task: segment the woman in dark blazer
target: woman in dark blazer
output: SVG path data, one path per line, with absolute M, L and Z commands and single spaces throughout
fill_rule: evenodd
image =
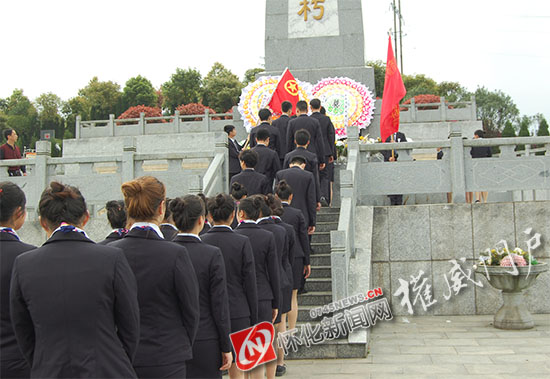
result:
M 10 314 L 9 293 L 13 264 L 18 255 L 37 247 L 22 242 L 16 232 L 23 226 L 26 218 L 26 198 L 24 192 L 15 184 L 11 182 L 0 182 L 0 268 L 1 272 L 0 285 L 0 316 L 0 378 L 28 378 L 30 374 L 30 368 L 18 346 L 13 329 Z
M 162 233 L 165 240 L 172 241 L 177 234 L 178 230 L 174 224 L 173 218 L 170 209 L 170 203 L 172 199 L 167 198 L 166 201 L 165 213 L 163 222 L 161 223 L 159 227 Z
M 230 194 L 234 201 L 237 207 L 241 200 L 247 197 L 248 193 L 245 187 L 241 184 L 237 182 L 233 182 L 231 186 L 231 192 Z M 233 219 L 231 224 L 231 228 L 234 229 L 237 227 L 239 223 L 237 219 L 237 212 L 234 212 L 234 219 Z
M 19 346 L 31 368 L 31 377 L 44 378 L 58 377 L 119 378 L 133 378 L 137 376 L 131 365 L 139 342 L 139 311 L 135 278 L 122 251 L 113 247 L 99 245 L 90 240 L 81 228 L 87 223 L 89 216 L 84 199 L 77 188 L 53 182 L 42 194 L 39 204 L 40 224 L 50 237 L 43 246 L 18 256 L 15 260 L 10 293 L 12 322 Z
M 192 358 L 192 345 L 198 330 L 199 318 L 198 284 L 188 252 L 184 247 L 163 239 L 159 226 L 164 217 L 165 205 L 165 186 L 154 177 L 146 176 L 122 184 L 122 189 L 131 226 L 129 232 L 124 238 L 109 245 L 121 248 L 124 252 L 136 277 L 141 320 L 141 333 L 139 345 L 134 363 L 134 368 L 140 378 L 152 377 L 159 378 L 185 378 L 186 362 Z
M 187 375 L 191 378 L 222 378 L 222 371 L 230 368 L 232 360 L 230 338 L 230 319 L 226 277 L 224 261 L 220 249 L 202 242 L 199 233 L 204 227 L 205 211 L 203 202 L 198 196 L 189 195 L 182 198 L 173 199 L 170 206 L 174 221 L 180 233 L 174 238 L 174 242 L 185 247 L 189 253 L 199 283 L 200 321 L 198 334 L 193 345 L 193 359 L 187 362 Z
M 291 310 L 288 314 L 288 329 L 294 329 L 297 321 L 298 311 L 297 292 L 301 285 L 303 279 L 309 277 L 311 271 L 309 241 L 307 231 L 307 227 L 302 212 L 298 209 L 291 207 L 290 204 L 292 200 L 292 189 L 285 180 L 281 180 L 275 187 L 275 193 L 277 198 L 281 200 L 283 207 L 283 214 L 280 216 L 283 222 L 293 226 L 296 234 L 295 254 L 292 262 L 293 278 L 293 286 Z
M 99 242 L 99 244 L 105 245 L 111 242 L 121 239 L 129 231 L 126 229 L 127 217 L 125 206 L 123 201 L 117 200 L 114 200 L 107 202 L 106 207 L 108 220 L 113 230 L 103 241 Z
M 220 248 L 225 264 L 227 288 L 230 310 L 231 333 L 237 332 L 256 324 L 258 300 L 254 257 L 250 243 L 248 238 L 233 231 L 230 225 L 234 219 L 235 209 L 235 202 L 228 194 L 219 194 L 208 203 L 209 212 L 213 221 L 213 227 L 205 234 L 201 236 L 203 242 Z M 244 377 L 244 373 L 238 370 L 237 365 L 232 365 L 229 371 L 230 378 Z

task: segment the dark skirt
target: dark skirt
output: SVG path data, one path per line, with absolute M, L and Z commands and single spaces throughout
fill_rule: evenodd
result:
M 272 301 L 270 300 L 262 300 L 258 301 L 258 323 L 266 321 L 267 322 L 272 322 Z
M 180 362 L 172 364 L 159 366 L 148 366 L 134 367 L 136 373 L 138 378 L 186 378 L 186 362 Z
M 222 378 L 222 373 L 219 369 L 222 365 L 222 358 L 219 340 L 215 339 L 211 339 L 207 340 L 195 340 L 193 347 L 193 359 L 187 361 L 187 378 L 214 378 L 218 379 Z
M 294 261 L 292 265 L 293 275 L 293 289 L 299 289 L 301 288 L 304 277 L 303 271 L 304 269 L 304 259 L 303 257 L 299 257 L 294 259 Z

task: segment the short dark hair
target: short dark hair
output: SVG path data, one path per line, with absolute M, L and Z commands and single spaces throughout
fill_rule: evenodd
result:
M 311 137 L 309 132 L 305 129 L 301 129 L 295 132 L 295 140 L 297 145 L 304 146 L 310 141 Z
M 263 108 L 259 110 L 258 114 L 261 121 L 267 121 L 272 114 L 270 110 L 266 108 Z
M 78 188 L 53 181 L 42 193 L 39 203 L 39 214 L 41 218 L 45 220 L 50 229 L 56 229 L 62 222 L 66 222 L 70 224 L 80 224 L 87 211 L 85 200 Z
M 259 155 L 255 151 L 249 150 L 243 150 L 239 155 L 239 160 L 244 162 L 247 168 L 254 168 L 257 164 L 259 159 Z
M 256 134 L 256 140 L 259 141 L 266 141 L 269 137 L 270 139 L 270 134 L 268 130 L 264 127 L 260 128 L 259 128 L 257 133 Z
M 244 185 L 238 182 L 234 182 L 231 186 L 231 195 L 235 200 L 239 201 L 244 197 L 248 195 L 247 189 L 246 189 Z
M 289 165 L 296 164 L 300 165 L 308 163 L 307 162 L 307 161 L 303 156 L 297 155 L 299 156 L 295 156 L 290 160 Z
M 302 112 L 307 111 L 308 109 L 308 105 L 306 101 L 302 100 L 301 100 L 297 102 L 296 107 L 296 108 Z
M 252 196 L 241 200 L 238 207 L 239 211 L 243 211 L 247 219 L 256 220 L 258 219 L 260 213 L 260 209 L 262 200 L 256 196 Z
M 259 200 L 258 205 L 259 203 L 260 215 L 262 217 L 266 217 L 271 216 L 272 212 L 267 202 L 266 196 L 261 194 L 259 194 L 251 196 L 251 198 L 256 198 L 257 196 Z
M 312 109 L 320 109 L 321 105 L 321 101 L 319 99 L 315 98 L 310 101 L 310 105 Z
M 8 128 L 3 131 L 4 138 L 7 140 L 8 137 L 13 133 L 14 129 Z
M 321 106 L 320 111 L 321 114 L 326 115 L 326 110 L 324 106 Z
M 283 101 L 281 105 L 281 111 L 285 113 L 292 109 L 293 106 L 291 102 L 287 101 Z
M 193 228 L 199 217 L 205 215 L 204 203 L 200 197 L 196 195 L 188 195 L 186 196 L 173 199 L 170 203 L 170 208 L 176 227 L 183 232 L 189 231 Z
M 476 130 L 474 133 L 474 135 L 478 136 L 479 138 L 483 138 L 485 133 L 484 132 L 483 130 Z
M 235 126 L 230 124 L 224 126 L 224 131 L 228 134 L 235 129 Z
M 274 195 L 270 193 L 270 194 L 266 195 L 266 201 L 269 206 L 271 209 L 271 214 L 279 217 L 283 215 L 284 213 L 284 209 L 281 200 Z
M 235 209 L 235 203 L 233 199 L 229 194 L 220 193 L 213 198 L 212 198 L 208 205 L 208 211 L 212 217 L 215 222 L 224 221 L 228 220 L 231 215 Z
M 287 182 L 287 181 L 283 179 L 283 180 L 279 181 L 275 188 L 275 194 L 282 200 L 288 200 L 290 196 L 293 192 L 291 187 Z
M 117 229 L 126 227 L 127 215 L 125 206 L 124 201 L 120 200 L 111 200 L 106 203 L 107 217 L 110 224 L 112 228 Z
M 20 206 L 23 212 L 26 204 L 26 198 L 24 193 L 22 189 L 17 185 L 9 181 L 0 182 L 0 222 L 5 222 L 9 221 L 12 217 L 16 209 Z

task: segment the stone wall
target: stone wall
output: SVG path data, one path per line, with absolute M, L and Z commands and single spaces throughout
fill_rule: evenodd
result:
M 472 267 L 485 249 L 494 247 L 499 241 L 505 240 L 511 248 L 520 247 L 527 251 L 526 241 L 535 233 L 541 233 L 542 245 L 532 253 L 541 262 L 550 263 L 550 201 L 534 201 L 484 204 L 455 204 L 394 207 L 357 207 L 356 235 L 357 257 L 363 257 L 361 249 L 372 245 L 372 266 L 370 272 L 370 284 L 375 287 L 381 286 L 387 298 L 391 300 L 393 312 L 397 315 L 408 315 L 407 309 L 401 303 L 402 296 L 393 296 L 399 287 L 399 278 L 408 281 L 422 270 L 436 302 L 424 312 L 419 299 L 414 307 L 414 315 L 455 315 L 494 314 L 502 304 L 500 293 L 489 285 L 484 276 L 474 274 Z M 550 313 L 550 272 L 546 272 L 537 279 L 536 284 L 525 292 L 525 298 L 531 313 Z M 461 265 L 466 274 L 472 269 L 472 279 L 483 284 L 483 289 L 466 280 L 467 287 L 462 289 L 458 295 L 453 294 L 448 301 L 443 297 L 449 293 L 445 277 L 452 283 L 449 272 L 453 265 L 448 261 L 453 258 L 459 262 L 462 257 L 467 260 Z M 411 284 L 410 289 L 411 303 L 415 296 Z M 533 229 L 530 237 L 523 232 L 529 228 Z

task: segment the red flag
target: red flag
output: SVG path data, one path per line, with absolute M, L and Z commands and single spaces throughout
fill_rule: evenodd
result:
M 393 52 L 391 41 L 391 37 L 389 37 L 387 60 L 384 89 L 383 94 L 380 127 L 381 140 L 385 142 L 387 137 L 399 130 L 399 101 L 405 96 L 406 92 Z
M 293 105 L 293 113 L 294 115 L 295 106 L 299 99 L 299 89 L 298 84 L 293 76 L 287 68 L 284 72 L 280 79 L 276 88 L 268 105 L 275 114 L 282 114 L 281 106 L 282 102 L 287 101 L 291 102 Z

